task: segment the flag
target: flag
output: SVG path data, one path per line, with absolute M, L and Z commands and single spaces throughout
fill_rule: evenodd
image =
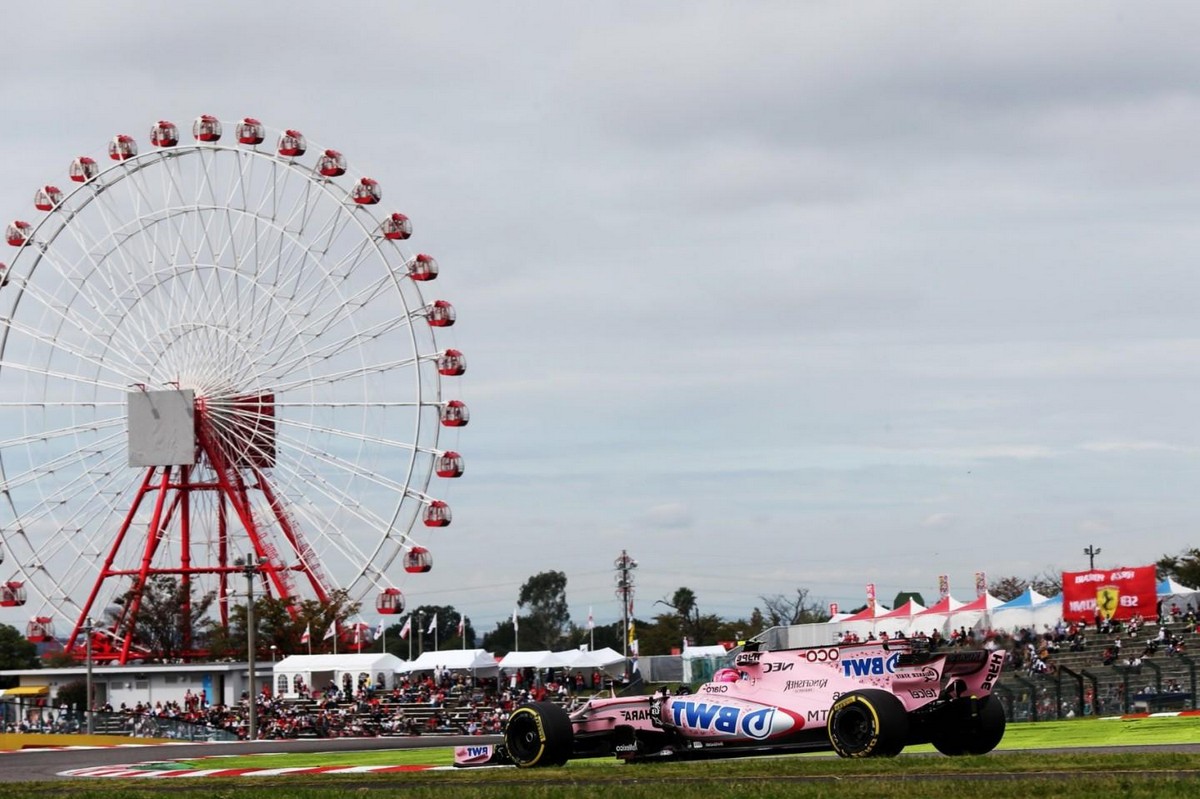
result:
M 514 609 L 512 616 L 512 620 L 513 626 L 515 631 L 519 629 L 518 620 L 518 614 L 517 609 Z
M 457 632 L 460 637 L 464 635 L 465 629 L 465 617 L 461 615 L 458 623 Z
M 587 629 L 592 631 L 595 627 L 593 612 L 590 606 L 587 621 Z
M 437 629 L 437 615 L 436 613 L 432 616 L 430 624 L 426 632 L 428 634 L 433 634 Z
M 384 630 L 384 624 L 383 620 L 380 620 L 374 634 L 373 639 L 377 640 L 383 636 Z
M 336 635 L 336 619 L 330 626 L 324 635 L 323 640 L 333 639 Z
M 406 640 L 411 632 L 411 623 L 412 617 L 411 613 L 399 631 L 399 637 Z
M 306 625 L 306 628 L 302 635 L 300 639 L 300 644 L 308 644 L 311 639 L 311 634 L 310 625 Z
M 636 645 L 636 636 L 635 623 L 633 619 L 629 619 L 629 623 L 627 640 L 631 648 Z
M 362 641 L 362 632 L 363 624 L 356 624 L 354 627 L 354 642 L 356 646 L 361 645 Z

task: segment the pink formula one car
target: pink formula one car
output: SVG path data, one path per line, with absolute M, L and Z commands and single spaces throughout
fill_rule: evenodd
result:
M 551 702 L 530 703 L 514 709 L 504 731 L 504 743 L 490 760 L 525 767 L 561 765 L 573 758 L 611 755 L 629 761 L 831 750 L 844 757 L 894 756 L 910 744 L 931 743 L 945 755 L 987 754 L 1001 741 L 1005 727 L 1005 713 L 993 690 L 1004 663 L 1004 651 L 960 651 L 929 653 L 900 640 L 885 646 L 876 642 L 770 651 L 744 651 L 736 656 L 734 668 L 723 669 L 693 694 L 595 697 L 570 712 Z

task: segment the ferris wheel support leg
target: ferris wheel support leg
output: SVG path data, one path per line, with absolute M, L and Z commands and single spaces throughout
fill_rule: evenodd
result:
M 266 498 L 280 528 L 303 567 L 303 571 L 319 601 L 323 603 L 328 601 L 330 594 L 327 580 L 320 574 L 315 554 L 297 527 L 293 524 L 290 516 L 275 494 L 265 475 L 256 469 L 256 475 L 258 486 Z M 273 570 L 270 574 L 280 583 L 277 572 Z M 280 594 L 284 594 L 282 586 L 277 584 Z
M 135 626 L 140 607 L 143 591 L 146 585 L 153 557 L 163 537 L 161 534 L 164 521 L 163 510 L 170 483 L 171 467 L 164 467 L 158 495 L 154 509 L 140 567 L 131 590 L 131 599 L 123 610 L 118 628 L 124 630 L 123 639 L 119 663 L 123 665 L 127 663 L 135 632 Z
M 79 635 L 86 625 L 97 596 L 103 583 L 113 575 L 112 566 L 143 500 L 150 489 L 156 471 L 156 467 L 150 467 L 147 472 L 122 523 L 90 593 L 82 608 L 66 646 L 66 652 L 73 652 Z
M 223 569 L 228 567 L 231 562 L 228 543 L 228 506 L 226 498 L 223 493 L 219 493 L 217 501 L 218 547 L 218 565 Z M 229 629 L 229 605 L 230 595 L 228 583 L 228 574 L 222 570 L 218 577 L 218 597 L 220 621 L 222 629 Z
M 191 593 L 192 589 L 191 572 L 192 565 L 191 558 L 190 499 L 191 486 L 190 481 L 191 467 L 183 464 L 180 468 L 180 484 L 177 496 L 180 508 L 180 532 L 181 538 L 180 547 L 181 559 L 180 593 L 181 599 L 180 608 L 181 642 L 183 652 L 189 652 L 193 649 Z

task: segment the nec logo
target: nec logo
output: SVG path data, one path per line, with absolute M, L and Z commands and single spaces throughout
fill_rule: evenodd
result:
M 763 665 L 763 673 L 788 671 L 792 670 L 794 663 L 788 662 L 784 663 L 776 662 L 769 662 Z
M 899 656 L 897 652 L 886 658 L 880 656 L 843 659 L 841 663 L 844 675 L 848 677 L 877 676 L 894 673 Z
M 776 712 L 776 708 L 764 708 L 752 711 L 744 711 L 740 708 L 723 705 L 685 701 L 673 703 L 671 709 L 675 726 L 700 730 L 711 730 L 726 735 L 734 736 L 740 734 L 758 740 L 766 738 L 772 732 L 772 724 Z

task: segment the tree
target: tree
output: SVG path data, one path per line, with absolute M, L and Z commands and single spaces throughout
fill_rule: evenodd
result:
M 215 592 L 196 598 L 190 585 L 186 588 L 178 578 L 163 573 L 149 576 L 142 587 L 136 618 L 130 619 L 125 616 L 132 608 L 137 592 L 135 585 L 116 601 L 118 607 L 110 612 L 110 624 L 133 624 L 133 638 L 139 647 L 143 647 L 157 658 L 171 660 L 185 654 L 185 649 L 195 649 L 195 644 L 184 635 L 195 629 L 194 621 L 205 617 L 215 598 Z
M 686 587 L 680 587 L 674 593 L 671 600 L 657 600 L 656 604 L 662 604 L 674 610 L 675 614 L 656 617 L 656 624 L 674 628 L 669 631 L 675 636 L 673 645 L 682 645 L 684 638 L 692 645 L 706 645 L 714 642 L 717 628 L 721 622 L 720 616 L 701 614 L 695 592 Z
M 37 655 L 37 646 L 26 639 L 22 631 L 9 625 L 0 624 L 0 670 L 40 668 L 41 664 Z M 11 686 L 16 684 L 17 678 L 0 678 L 0 680 L 11 680 Z
M 566 596 L 567 575 L 560 571 L 546 571 L 530 577 L 521 588 L 518 600 L 518 608 L 527 609 L 529 614 L 521 617 L 519 633 L 526 650 L 556 649 L 561 643 L 570 620 Z
M 332 652 L 334 641 L 324 639 L 325 632 L 336 623 L 339 632 L 343 637 L 350 626 L 349 619 L 357 615 L 361 605 L 351 601 L 345 588 L 330 592 L 327 601 L 308 599 L 296 604 L 295 598 L 281 599 L 271 595 L 255 596 L 256 657 L 269 657 L 271 644 L 283 655 L 307 653 L 311 643 L 312 652 Z M 230 609 L 228 628 L 222 627 L 218 620 L 207 618 L 201 623 L 202 638 L 211 657 L 244 657 L 247 650 L 247 621 L 246 604 L 233 604 Z M 302 643 L 301 639 L 306 629 L 310 634 L 310 644 Z
M 1162 579 L 1171 578 L 1185 585 L 1195 587 L 1200 587 L 1200 549 L 1190 548 L 1176 556 L 1164 555 L 1156 563 L 1159 575 Z
M 809 600 L 809 589 L 797 587 L 794 596 L 779 594 L 767 596 L 760 596 L 765 610 L 760 612 L 756 607 L 755 612 L 759 613 L 763 623 L 769 627 L 827 622 L 830 617 L 823 604 Z
M 1061 572 L 1051 568 L 1047 568 L 1030 580 L 1029 585 L 1036 591 L 1047 597 L 1058 595 L 1062 593 L 1062 577 Z
M 988 592 L 998 599 L 1005 601 L 1009 601 L 1021 595 L 1029 584 L 1028 582 L 1014 576 L 1009 576 L 997 579 L 991 582 L 988 587 Z
M 55 706 L 76 709 L 87 709 L 87 684 L 85 680 L 75 680 L 61 685 L 57 692 Z

